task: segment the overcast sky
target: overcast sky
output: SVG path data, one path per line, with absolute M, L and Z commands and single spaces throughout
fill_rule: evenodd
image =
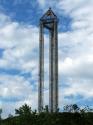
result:
M 14 109 L 17 108 L 23 104 L 26 103 L 31 106 L 33 110 L 37 108 L 38 92 L 37 94 L 38 86 L 38 74 L 39 40 L 39 20 L 42 15 L 47 11 L 50 6 L 59 19 L 59 24 L 58 28 L 59 34 L 58 33 L 59 53 L 59 107 L 61 110 L 63 106 L 67 104 L 75 103 L 82 107 L 87 105 L 92 106 L 93 102 L 93 0 L 0 0 L 0 106 L 3 110 L 3 117 L 5 117 L 10 113 L 14 114 Z M 49 35 L 45 34 L 45 93 L 45 105 L 48 104 L 48 89 L 49 85 L 48 80 L 49 75 L 48 70 L 48 62 L 49 62 L 48 58 L 49 44 L 48 36 Z

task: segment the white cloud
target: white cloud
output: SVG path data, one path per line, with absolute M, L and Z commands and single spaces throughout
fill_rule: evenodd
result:
M 3 48 L 4 49 L 3 56 L 0 60 L 0 67 L 3 68 L 3 67 L 6 68 L 13 68 L 20 69 L 24 71 L 25 70 L 29 70 L 29 71 L 33 70 L 30 68 L 33 67 L 31 61 L 33 57 L 33 62 L 35 62 L 36 58 L 35 59 L 36 55 L 38 58 L 38 56 L 35 51 L 36 47 L 37 49 L 37 53 L 38 51 L 38 38 L 39 40 L 38 35 L 39 37 L 38 32 L 38 28 L 31 26 L 26 26 L 19 24 L 16 22 L 11 22 L 11 20 L 8 21 L 6 18 L 7 18 L 6 16 L 5 21 L 6 19 L 5 23 L 2 23 L 2 26 L 0 30 L 0 48 Z M 37 63 L 32 63 L 35 65 L 37 65 Z M 8 22 L 6 25 L 6 21 Z M 27 69 L 26 67 L 27 65 Z
M 0 48 L 4 49 L 4 51 L 2 55 L 2 57 L 0 57 L 0 68 L 5 69 L 12 70 L 16 70 L 16 69 L 20 70 L 20 74 L 18 75 L 9 75 L 9 72 L 4 73 L 1 75 L 0 76 L 0 98 L 1 96 L 0 103 L 0 108 L 3 108 L 3 116 L 5 117 L 10 113 L 12 112 L 14 115 L 14 111 L 13 110 L 18 107 L 25 103 L 29 104 L 33 109 L 37 108 L 37 91 L 36 93 L 37 87 L 37 83 L 38 77 L 37 79 L 38 72 L 38 68 L 37 70 L 38 64 L 38 54 L 37 56 L 38 50 L 38 45 L 39 45 L 38 41 L 39 37 L 38 32 L 38 28 L 31 25 L 26 25 L 20 24 L 17 22 L 12 22 L 10 18 L 7 16 L 3 14 L 0 14 L 0 18 L 2 19 L 0 23 Z M 26 73 L 30 73 L 31 74 L 31 78 L 25 78 L 25 77 L 21 75 Z M 36 82 L 31 82 L 34 81 Z
M 3 75 L 2 75 L 0 77 L 0 99 L 1 97 L 0 104 L 0 108 L 4 109 L 3 110 L 3 117 L 8 117 L 6 116 L 10 113 L 11 113 L 15 114 L 14 113 L 15 108 L 17 108 L 24 104 L 25 103 L 26 103 L 32 107 L 32 109 L 36 109 L 35 108 L 37 109 L 37 90 L 36 92 L 37 88 L 37 85 L 35 86 L 36 88 L 35 87 L 36 91 L 35 89 L 34 91 L 34 84 L 25 79 L 24 77 L 20 76 Z
M 61 60 L 59 64 L 59 68 L 60 74 L 61 72 L 64 76 L 65 75 L 69 77 L 84 78 L 91 78 L 92 80 L 93 76 L 93 67 L 92 69 L 93 65 L 93 55 L 86 55 L 84 56 L 82 58 L 82 56 L 78 58 L 74 59 L 76 58 L 71 58 L 67 57 L 64 61 L 65 62 L 61 62 Z
M 0 93 L 0 97 L 6 98 L 10 97 L 9 98 L 13 97 L 13 98 L 17 97 L 16 98 L 24 97 L 25 95 L 25 97 L 28 96 L 28 93 L 29 95 L 31 90 L 32 92 L 32 85 L 27 81 L 23 78 L 22 77 L 14 76 L 5 75 L 7 76 L 3 75 L 1 75 L 0 78 L 0 89 L 1 89 Z M 26 92 L 25 90 L 26 88 Z
M 60 50 L 62 47 L 63 51 L 66 47 L 68 48 L 65 59 L 64 65 L 69 65 L 67 66 L 72 65 L 72 67 L 76 67 L 78 66 L 74 64 L 78 63 L 76 64 L 80 63 L 81 67 L 78 67 L 78 69 L 81 69 L 82 65 L 86 70 L 86 65 L 87 63 L 89 68 L 90 64 L 89 60 L 91 60 L 91 66 L 92 64 L 92 58 L 93 48 L 92 50 L 93 43 L 92 39 L 93 29 L 92 31 L 93 23 L 92 24 L 93 16 L 92 11 L 93 5 L 93 1 L 82 0 L 76 1 L 72 0 L 68 1 L 67 0 L 65 1 L 60 1 L 60 8 L 63 9 L 64 9 L 65 13 L 67 10 L 67 12 L 72 18 L 72 31 L 71 31 L 64 33 L 59 34 L 59 44 Z M 71 61 L 72 61 L 72 64 L 69 64 Z M 90 67 L 89 70 L 91 70 Z M 66 63 L 68 62 L 68 64 Z M 69 72 L 69 69 L 68 70 Z
M 91 0 L 90 1 L 86 0 L 80 0 L 76 1 L 72 0 L 64 0 L 62 1 L 60 0 L 59 5 L 60 11 L 61 9 L 60 13 L 64 11 L 67 14 L 72 18 L 72 22 L 71 26 L 72 30 L 68 32 L 62 33 L 59 34 L 59 57 L 61 58 L 59 62 L 59 71 L 61 81 L 62 83 L 62 79 L 64 83 L 68 86 L 63 88 L 64 98 L 67 94 L 67 96 L 71 96 L 72 95 L 75 97 L 79 95 L 83 96 L 82 97 L 82 101 L 85 99 L 91 99 L 93 96 L 93 89 L 92 91 L 93 85 L 93 54 L 92 56 L 93 50 L 93 27 L 93 13 L 92 15 L 93 7 L 93 1 Z M 75 99 L 74 98 L 74 102 L 76 101 L 76 103 L 79 101 L 77 97 L 75 101 Z M 73 98 L 67 101 L 69 103 Z M 63 103 L 67 100 L 63 99 L 64 101 Z M 64 77 L 61 78 L 61 75 L 62 76 Z M 65 82 L 64 80 L 65 78 Z
M 44 0 L 38 0 L 39 4 L 43 7 L 45 6 L 46 1 Z

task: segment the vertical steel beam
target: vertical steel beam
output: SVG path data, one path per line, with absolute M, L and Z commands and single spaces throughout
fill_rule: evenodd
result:
M 54 33 L 53 46 L 53 112 L 57 112 L 58 108 L 58 40 L 57 36 L 58 38 L 57 27 L 57 21 L 54 21 Z
M 58 108 L 58 40 L 57 36 L 58 38 L 57 27 L 57 21 L 54 21 L 53 25 L 53 29 L 51 30 L 50 31 L 50 45 L 49 49 L 50 47 L 49 56 L 49 66 L 50 64 L 49 69 L 49 77 L 50 75 L 49 84 L 50 88 L 49 89 L 49 104 L 50 112 L 57 112 Z
M 39 87 L 38 94 L 39 92 L 38 97 L 38 111 L 41 112 L 42 112 L 43 106 L 43 102 L 44 88 L 44 36 L 43 29 L 43 25 L 44 24 L 40 23 L 40 33 L 39 40 L 40 38 L 39 43 Z
M 49 32 L 50 38 L 50 40 L 49 43 L 50 41 L 49 46 L 49 108 L 50 112 L 53 112 L 53 30 L 50 30 Z

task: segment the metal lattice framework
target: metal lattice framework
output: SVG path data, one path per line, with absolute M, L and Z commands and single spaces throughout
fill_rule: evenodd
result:
M 50 7 L 49 10 L 41 17 L 40 22 L 40 34 L 39 39 L 40 37 L 39 50 L 39 84 L 38 101 L 38 108 L 39 112 L 42 112 L 43 107 L 44 93 L 44 28 L 48 29 L 49 31 L 49 40 L 50 38 L 49 45 L 49 108 L 50 112 L 56 112 L 58 108 L 58 34 L 57 29 L 58 21 L 57 17 L 51 9 Z

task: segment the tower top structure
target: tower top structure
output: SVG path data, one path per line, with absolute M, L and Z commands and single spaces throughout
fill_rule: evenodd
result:
M 48 21 L 55 21 L 53 20 L 57 21 L 58 20 L 56 15 L 54 15 L 56 14 L 52 11 L 51 6 L 46 13 L 40 18 L 40 21 L 44 21 L 42 22 L 46 21 L 44 22 Z M 50 22 L 48 22 L 48 23 L 49 23 Z
M 40 23 L 44 25 L 44 27 L 48 29 L 49 30 L 53 30 L 54 26 L 54 22 L 56 22 L 57 24 L 58 20 L 58 19 L 54 12 L 53 12 L 51 8 L 49 8 L 47 12 L 40 18 Z

